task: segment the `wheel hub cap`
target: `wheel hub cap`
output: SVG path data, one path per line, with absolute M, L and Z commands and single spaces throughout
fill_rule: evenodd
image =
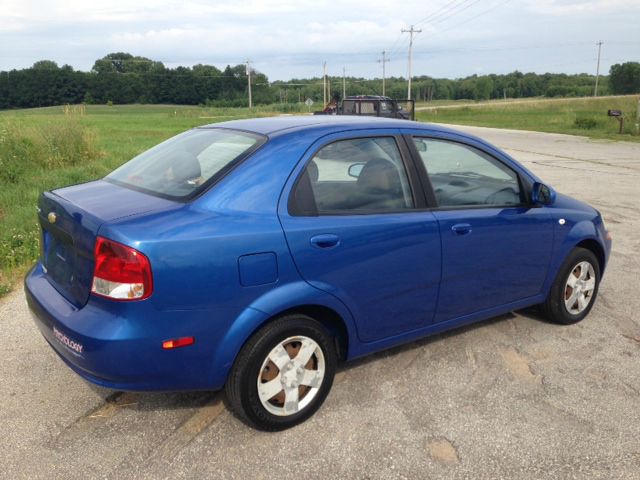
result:
M 565 307 L 570 314 L 577 315 L 584 311 L 590 304 L 595 290 L 596 282 L 595 271 L 592 264 L 587 261 L 583 261 L 574 266 L 568 277 L 565 285 L 564 296 Z
M 264 360 L 257 379 L 258 396 L 263 407 L 270 413 L 280 416 L 286 416 L 294 414 L 305 408 L 317 394 L 323 382 L 325 373 L 325 360 L 322 350 L 314 340 L 308 337 L 300 336 L 287 338 L 274 347 Z
M 300 366 L 296 366 L 294 362 L 289 362 L 283 369 L 281 372 L 281 383 L 284 388 L 296 388 L 301 385 L 303 379 L 304 369 Z

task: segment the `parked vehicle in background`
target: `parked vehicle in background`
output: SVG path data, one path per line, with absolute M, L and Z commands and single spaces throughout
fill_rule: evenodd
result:
M 348 115 L 358 115 L 373 116 L 411 120 L 415 120 L 415 104 L 414 100 L 403 99 L 399 100 L 384 96 L 361 95 L 357 96 L 348 96 L 344 99 L 337 114 Z
M 340 103 L 337 99 L 333 99 L 322 111 L 314 112 L 317 115 L 348 115 L 369 116 L 410 120 L 415 120 L 415 104 L 414 100 L 395 100 L 385 96 L 369 95 L 358 95 L 356 96 L 348 96 Z
M 275 430 L 291 427 L 313 415 L 329 393 L 338 361 L 344 361 L 524 307 L 538 305 L 550 320 L 566 325 L 582 320 L 593 306 L 611 249 L 611 238 L 597 209 L 558 193 L 508 155 L 478 138 L 446 128 L 400 120 L 341 115 L 320 117 L 279 117 L 234 121 L 197 128 L 177 136 L 139 155 L 101 180 L 45 192 L 39 199 L 38 218 L 42 233 L 42 257 L 25 278 L 26 300 L 44 337 L 69 366 L 88 381 L 119 390 L 226 390 L 230 405 L 241 418 L 260 429 Z

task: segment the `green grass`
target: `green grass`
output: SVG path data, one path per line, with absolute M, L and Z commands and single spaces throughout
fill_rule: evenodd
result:
M 467 125 L 581 135 L 593 138 L 634 141 L 640 141 L 640 137 L 634 124 L 639 95 L 615 97 L 564 99 L 538 99 L 515 101 L 495 101 L 479 103 L 467 102 L 461 105 L 451 104 L 433 107 L 427 103 L 419 106 L 430 108 L 430 110 L 417 111 L 417 121 Z M 607 109 L 621 109 L 625 115 L 625 126 L 623 134 L 618 134 L 618 121 L 607 116 Z
M 95 105 L 30 109 L 0 112 L 0 296 L 7 293 L 25 273 L 27 267 L 35 262 L 39 253 L 38 232 L 35 207 L 38 196 L 42 191 L 99 178 L 144 150 L 172 136 L 195 126 L 229 120 L 278 114 L 275 107 L 257 107 L 252 110 L 239 108 L 209 108 L 182 106 L 133 105 L 119 106 L 99 106 Z

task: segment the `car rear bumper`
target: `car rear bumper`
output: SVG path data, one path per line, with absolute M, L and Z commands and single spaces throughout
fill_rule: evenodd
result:
M 202 322 L 201 314 L 185 312 L 158 312 L 147 302 L 124 303 L 92 298 L 80 310 L 67 301 L 49 282 L 38 263 L 25 277 L 25 293 L 28 305 L 35 322 L 44 337 L 60 357 L 77 373 L 90 382 L 112 389 L 142 391 L 213 390 L 223 387 L 226 372 L 222 372 L 213 365 L 214 340 L 204 327 L 208 322 Z M 172 350 L 162 350 L 162 342 L 168 339 L 194 335 L 196 341 L 193 345 Z

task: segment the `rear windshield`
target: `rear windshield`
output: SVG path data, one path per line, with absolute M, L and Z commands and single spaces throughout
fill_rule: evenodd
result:
M 105 180 L 141 191 L 175 199 L 187 199 L 194 196 L 221 177 L 240 160 L 252 152 L 264 142 L 263 137 L 249 133 L 225 129 L 202 128 L 189 131 L 172 138 L 137 156 L 108 175 Z

